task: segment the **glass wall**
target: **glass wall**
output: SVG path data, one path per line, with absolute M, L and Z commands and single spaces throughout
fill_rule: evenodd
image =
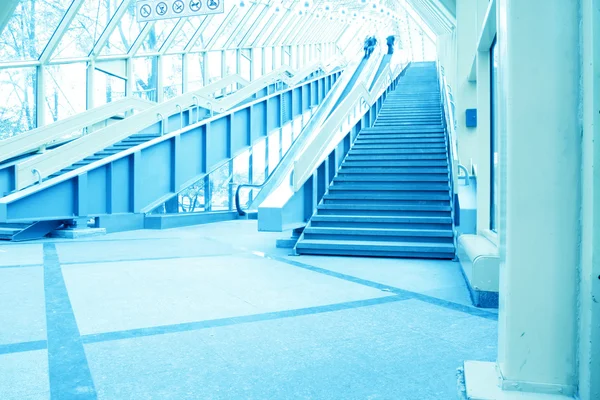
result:
M 259 138 L 248 148 L 237 154 L 232 160 L 226 161 L 215 168 L 209 174 L 181 192 L 176 200 L 178 213 L 228 211 L 235 211 L 235 195 L 238 185 L 251 183 L 260 185 L 270 176 L 297 137 L 293 132 L 300 132 L 308 123 L 315 109 L 313 108 L 284 125 L 281 129 L 275 129 L 266 137 Z M 255 194 L 255 190 L 243 189 L 240 193 L 240 202 L 243 208 L 248 208 Z M 175 207 L 169 206 L 170 201 L 155 209 L 152 213 L 175 213 Z
M 498 101 L 497 97 L 498 93 L 498 56 L 496 42 L 495 38 L 490 50 L 491 70 L 491 97 L 491 116 L 490 159 L 491 165 L 490 172 L 490 229 L 496 233 L 497 229 L 499 205 L 498 174 L 498 132 L 497 117 L 498 113 L 497 109 Z
M 328 53 L 331 58 L 352 40 L 360 25 L 385 27 L 386 33 L 395 32 L 400 34 L 403 29 L 419 30 L 419 24 L 368 7 L 369 2 L 336 1 L 331 4 L 285 0 L 225 2 L 225 12 L 221 14 L 144 22 L 137 21 L 135 0 L 20 0 L 5 28 L 0 33 L 0 138 L 7 137 L 56 121 L 129 95 L 153 101 L 167 100 L 190 90 L 196 90 L 229 74 L 237 73 L 250 81 L 283 65 L 299 68 L 314 60 L 312 49 L 324 48 L 337 49 Z M 96 70 L 95 63 L 120 62 L 128 67 L 117 70 Z M 355 49 L 350 49 L 346 55 L 353 58 Z M 363 19 L 358 17 L 361 8 Z

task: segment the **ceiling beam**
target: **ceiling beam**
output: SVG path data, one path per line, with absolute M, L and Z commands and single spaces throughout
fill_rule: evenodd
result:
M 20 1 L 18 0 L 5 0 L 0 3 L 0 36 L 4 29 L 8 24 L 16 8 Z

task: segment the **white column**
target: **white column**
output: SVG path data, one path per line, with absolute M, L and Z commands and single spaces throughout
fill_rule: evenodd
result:
M 133 94 L 135 90 L 135 83 L 133 67 L 133 59 L 129 57 L 126 61 L 126 75 L 127 79 L 126 84 L 126 96 L 133 96 Z
M 500 140 L 500 194 L 501 198 L 500 237 L 501 254 L 498 362 L 502 389 L 573 395 L 576 387 L 577 294 L 580 230 L 580 209 L 581 130 L 578 117 L 580 77 L 578 1 L 557 0 L 498 0 L 498 28 L 500 96 L 499 104 Z
M 250 48 L 249 50 L 250 58 L 250 81 L 253 81 L 254 79 L 254 66 L 255 54 L 255 50 L 254 48 Z
M 209 84 L 208 79 L 209 79 L 208 68 L 208 57 L 207 52 L 202 52 L 202 66 L 201 64 L 202 69 L 201 73 L 202 73 L 203 86 L 207 86 Z
M 189 53 L 185 53 L 182 57 L 182 93 L 187 93 L 189 90 Z
M 156 98 L 158 103 L 161 103 L 164 99 L 164 90 L 163 69 L 164 71 L 163 64 L 163 57 L 159 55 L 156 60 L 157 64 L 156 80 Z
M 581 221 L 582 225 L 581 242 L 581 258 L 579 296 L 580 310 L 579 314 L 580 326 L 579 339 L 579 396 L 581 400 L 591 400 L 600 399 L 600 196 L 600 136 L 600 8 L 597 0 L 582 0 L 582 38 L 583 126 L 582 149 L 582 196 Z
M 44 64 L 37 67 L 36 86 L 36 127 L 42 127 L 46 125 L 46 113 L 47 109 L 45 84 L 46 78 L 46 73 Z
M 88 62 L 86 73 L 86 109 L 89 110 L 95 107 L 94 101 L 95 89 L 96 85 L 95 84 L 95 73 L 94 75 L 95 68 L 95 64 L 94 60 Z

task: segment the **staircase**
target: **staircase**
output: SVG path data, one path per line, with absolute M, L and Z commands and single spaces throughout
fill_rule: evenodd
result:
M 105 158 L 141 144 L 160 136 L 160 134 L 135 134 L 109 147 L 82 160 L 51 175 L 47 179 L 51 179 L 71 171 L 85 166 L 95 161 Z
M 19 241 L 33 240 L 42 238 L 62 225 L 63 221 L 37 221 L 39 222 L 23 223 L 0 223 L 0 240 Z
M 436 68 L 434 63 L 417 63 L 410 66 L 395 90 L 386 98 L 373 128 L 362 129 L 296 246 L 297 254 L 454 259 L 455 251 L 448 154 Z

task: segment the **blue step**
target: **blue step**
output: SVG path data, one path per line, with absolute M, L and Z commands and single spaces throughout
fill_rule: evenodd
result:
M 455 254 L 453 216 L 450 187 L 450 174 L 446 134 L 443 123 L 443 113 L 435 66 L 431 63 L 431 68 L 411 67 L 392 93 L 387 96 L 373 126 L 361 130 L 296 246 L 298 254 L 426 258 L 453 259 Z

